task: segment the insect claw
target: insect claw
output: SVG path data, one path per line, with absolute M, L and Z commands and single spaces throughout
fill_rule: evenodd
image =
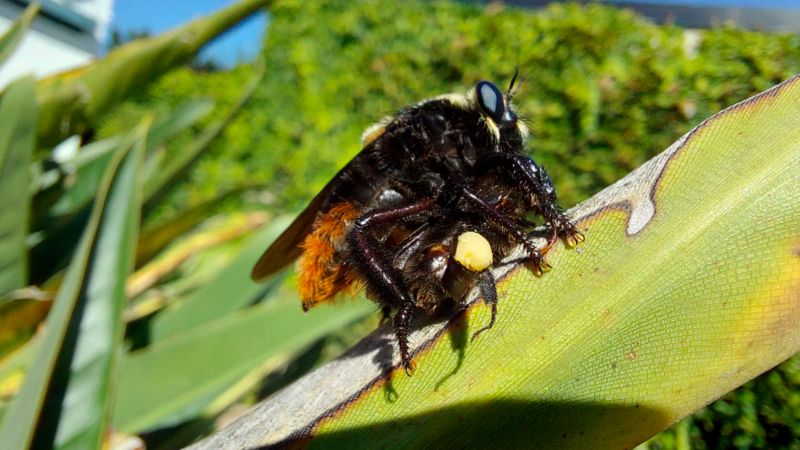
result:
M 537 249 L 533 249 L 533 251 L 531 251 L 529 256 L 534 274 L 538 277 L 542 276 L 544 272 L 552 268 L 549 263 L 546 262 L 541 252 Z
M 404 361 L 403 363 L 403 367 L 405 372 L 408 377 L 412 376 L 415 370 L 415 368 L 414 364 L 410 361 Z
M 573 229 L 569 230 L 566 239 L 566 244 L 572 247 L 576 246 L 580 243 L 585 241 L 585 236 L 579 230 L 573 228 Z

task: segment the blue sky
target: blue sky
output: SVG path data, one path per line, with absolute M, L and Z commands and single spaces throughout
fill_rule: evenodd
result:
M 665 4 L 675 4 L 711 6 L 755 7 L 770 8 L 789 8 L 800 9 L 800 0 L 631 0 L 642 3 Z
M 155 33 L 159 33 L 199 16 L 213 12 L 230 4 L 233 0 L 115 0 L 113 27 L 125 31 L 134 31 L 148 30 Z M 223 36 L 205 50 L 203 56 L 209 57 L 229 65 L 234 65 L 238 60 L 250 60 L 259 50 L 267 21 L 264 14 L 259 14 Z M 702 5 L 789 8 L 800 9 L 800 0 L 633 0 L 645 3 L 662 3 Z
M 186 22 L 194 18 L 214 12 L 234 2 L 229 0 L 115 0 L 112 27 L 123 31 L 137 31 L 148 30 L 157 34 Z M 218 39 L 203 51 L 203 56 L 209 56 L 228 65 L 233 65 L 240 59 L 249 60 L 256 55 L 261 45 L 266 22 L 264 13 L 250 18 Z

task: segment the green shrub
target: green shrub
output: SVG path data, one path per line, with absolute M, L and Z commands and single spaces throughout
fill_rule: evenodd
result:
M 670 144 L 706 116 L 800 71 L 800 37 L 722 29 L 704 32 L 698 47 L 688 52 L 684 29 L 653 25 L 629 12 L 601 6 L 555 5 L 540 12 L 507 8 L 496 10 L 449 2 L 369 2 L 354 6 L 347 2 L 309 3 L 285 0 L 274 5 L 264 50 L 264 61 L 269 73 L 247 108 L 192 175 L 181 201 L 210 197 L 214 191 L 238 183 L 268 183 L 280 209 L 296 210 L 359 150 L 359 135 L 369 124 L 407 104 L 444 92 L 464 91 L 483 78 L 506 84 L 517 66 L 525 79 L 515 101 L 534 133 L 529 150 L 552 174 L 565 207 L 572 205 L 613 182 Z M 243 68 L 229 74 L 195 74 L 186 69 L 168 76 L 136 101 L 146 107 L 201 93 L 223 100 L 240 84 Z

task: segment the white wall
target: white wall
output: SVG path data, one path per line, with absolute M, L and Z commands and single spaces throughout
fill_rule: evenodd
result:
M 108 29 L 112 19 L 113 11 L 113 0 L 48 0 L 51 2 L 68 8 L 96 22 L 97 26 L 94 33 L 95 37 L 99 42 L 103 42 L 107 35 Z
M 0 89 L 19 76 L 27 74 L 32 74 L 39 78 L 52 74 L 76 68 L 87 63 L 100 54 L 110 23 L 113 4 L 113 0 L 52 0 L 52 2 L 67 6 L 98 23 L 94 30 L 86 31 L 79 31 L 40 15 L 34 22 L 13 55 L 0 68 Z M 5 0 L 0 0 L 0 34 L 6 31 L 22 12 L 24 8 Z

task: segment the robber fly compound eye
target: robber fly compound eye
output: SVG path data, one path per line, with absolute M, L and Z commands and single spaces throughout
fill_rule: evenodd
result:
M 508 115 L 503 94 L 495 84 L 487 81 L 480 81 L 476 86 L 476 96 L 478 104 L 483 112 L 492 119 L 495 123 L 499 123 L 505 119 Z

